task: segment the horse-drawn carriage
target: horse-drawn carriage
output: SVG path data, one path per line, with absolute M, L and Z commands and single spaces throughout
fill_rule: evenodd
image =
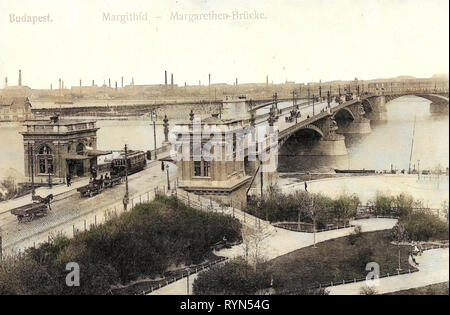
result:
M 37 196 L 32 197 L 33 202 L 29 204 L 22 206 L 16 208 L 11 210 L 11 214 L 15 215 L 20 223 L 25 222 L 29 222 L 35 219 L 35 218 L 42 217 L 47 215 L 48 210 L 52 210 L 50 204 L 53 197 L 52 193 L 44 198 Z
M 111 177 L 106 177 L 104 180 L 104 187 L 107 188 L 111 188 L 117 185 L 121 184 L 122 180 L 123 179 L 119 176 L 113 176 Z
M 103 184 L 104 186 L 103 180 L 96 180 L 96 179 L 92 181 L 87 185 L 77 188 L 77 190 L 81 195 L 83 197 L 91 197 L 93 196 L 101 193 L 103 189 Z

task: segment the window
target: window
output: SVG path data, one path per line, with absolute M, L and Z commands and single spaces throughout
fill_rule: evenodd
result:
M 39 150 L 38 158 L 39 168 L 39 172 L 42 174 L 50 174 L 54 173 L 53 162 L 53 158 L 52 151 L 49 146 L 45 145 Z
M 206 161 L 203 161 L 203 176 L 207 177 L 209 176 L 210 162 Z
M 82 155 L 84 154 L 84 145 L 83 143 L 79 143 L 76 148 L 76 153 Z
M 201 161 L 194 161 L 194 176 L 201 176 Z

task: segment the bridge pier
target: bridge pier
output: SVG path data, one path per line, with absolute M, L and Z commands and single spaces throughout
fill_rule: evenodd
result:
M 371 133 L 370 120 L 364 117 L 365 111 L 361 103 L 357 103 L 355 104 L 343 109 L 336 113 L 334 117 L 338 124 L 338 128 L 336 132 L 339 134 L 348 135 L 362 135 Z
M 432 102 L 430 105 L 430 113 L 433 114 L 439 115 L 444 114 L 448 115 L 449 113 L 449 104 L 444 102 Z
M 302 171 L 307 171 L 313 169 L 333 169 L 338 168 L 340 169 L 348 167 L 348 153 L 345 142 L 345 136 L 335 133 L 338 129 L 336 121 L 330 115 L 326 118 L 307 126 L 285 142 L 280 151 L 279 166 L 279 171 L 283 172 Z
M 386 97 L 384 95 L 380 95 L 369 99 L 363 102 L 364 108 L 366 112 L 366 117 L 371 120 L 376 121 L 383 121 L 387 120 L 387 118 Z M 367 102 L 366 104 L 364 103 Z
M 364 119 L 360 121 L 354 121 L 344 125 L 340 126 L 337 132 L 339 134 L 347 135 L 360 134 L 367 134 L 371 133 L 370 119 Z

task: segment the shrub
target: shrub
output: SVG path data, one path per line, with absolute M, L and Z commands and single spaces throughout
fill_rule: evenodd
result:
M 242 258 L 238 258 L 228 262 L 221 266 L 217 266 L 205 272 L 200 273 L 193 284 L 193 292 L 197 295 L 247 295 L 254 294 L 258 291 L 270 287 L 271 281 L 271 276 L 266 270 L 262 269 L 256 270 L 251 266 Z
M 429 212 L 425 210 L 420 211 L 415 211 L 411 213 L 407 216 L 405 216 L 400 219 L 400 223 L 404 226 L 409 240 L 416 241 L 443 240 L 449 240 L 449 227 L 448 223 L 443 221 L 436 215 Z
M 355 227 L 353 232 L 349 234 L 348 238 L 351 245 L 355 245 L 358 240 L 362 238 L 362 234 L 363 235 L 361 226 L 357 225 Z
M 162 275 L 170 265 L 199 263 L 207 259 L 212 245 L 222 240 L 224 236 L 230 241 L 237 241 L 241 237 L 239 221 L 227 216 L 199 211 L 180 203 L 174 198 L 158 196 L 153 202 L 139 205 L 131 211 L 112 218 L 104 224 L 94 227 L 89 231 L 78 234 L 72 239 L 59 236 L 37 248 L 31 248 L 24 254 L 2 264 L 0 271 L 0 292 L 15 294 L 105 294 L 113 284 L 126 283 L 144 276 Z M 66 287 L 65 282 L 66 271 L 65 267 L 68 262 L 77 262 L 80 267 L 81 287 Z

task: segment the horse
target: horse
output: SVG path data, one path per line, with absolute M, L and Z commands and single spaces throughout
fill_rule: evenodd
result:
M 49 207 L 49 210 L 52 210 L 50 204 L 54 197 L 53 194 L 49 194 L 44 198 L 38 195 L 33 196 L 32 199 L 32 200 L 37 202 L 38 203 L 43 203 Z

